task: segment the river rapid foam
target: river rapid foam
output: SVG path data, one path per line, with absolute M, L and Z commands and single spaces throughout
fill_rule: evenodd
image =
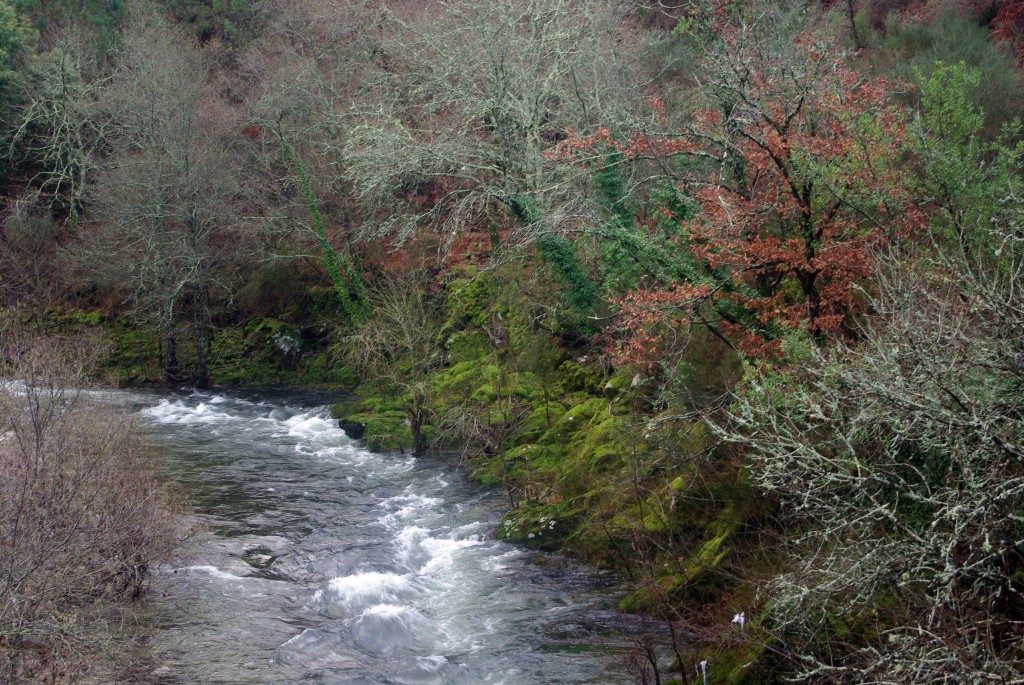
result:
M 629 639 L 613 607 L 614 582 L 556 556 L 544 556 L 494 540 L 493 532 L 502 512 L 502 497 L 469 482 L 443 459 L 370 453 L 348 438 L 313 395 L 251 393 L 130 396 L 151 436 L 167 453 L 173 478 L 187 491 L 207 530 L 189 549 L 189 559 L 159 569 L 150 605 L 158 630 L 154 643 L 160 683 L 471 684 L 610 683 L 630 681 L 621 664 Z

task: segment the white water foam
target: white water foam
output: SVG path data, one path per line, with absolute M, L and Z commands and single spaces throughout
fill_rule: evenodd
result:
M 334 442 L 343 440 L 347 442 L 347 436 L 335 420 L 319 415 L 321 410 L 315 410 L 311 412 L 297 414 L 283 421 L 283 426 L 287 435 L 300 440 L 321 442 L 328 441 Z
M 525 555 L 523 551 L 519 549 L 513 549 L 502 554 L 484 559 L 481 563 L 481 568 L 492 574 L 497 574 L 508 569 L 508 562 L 521 558 Z
M 410 608 L 405 606 L 388 603 L 383 603 L 370 606 L 364 610 L 360 617 L 369 617 L 373 616 L 387 618 L 393 618 L 413 611 Z
M 422 575 L 434 575 L 441 571 L 446 571 L 452 568 L 457 555 L 461 550 L 471 547 L 479 546 L 485 543 L 478 538 L 472 539 L 455 540 L 443 538 L 426 537 L 419 543 L 421 548 L 426 551 L 430 558 L 419 571 Z
M 395 541 L 398 549 L 397 554 L 397 558 L 403 562 L 409 562 L 412 555 L 420 540 L 427 536 L 430 531 L 422 527 L 413 525 L 404 527 L 396 536 Z
M 223 580 L 240 581 L 244 581 L 246 577 L 234 575 L 223 571 L 214 566 L 208 565 L 199 565 L 197 566 L 192 566 L 175 569 L 172 573 L 183 571 L 190 574 L 195 573 Z
M 392 573 L 367 572 L 335 578 L 330 581 L 326 590 L 317 590 L 310 603 L 316 608 L 320 608 L 338 605 L 350 609 L 358 605 L 373 603 L 391 603 L 396 602 L 414 592 L 415 588 L 408 577 Z
M 393 529 L 402 521 L 412 520 L 421 521 L 429 510 L 441 504 L 442 500 L 412 492 L 410 488 L 406 488 L 403 493 L 386 499 L 380 502 L 378 505 L 391 511 L 381 518 L 380 522 L 387 527 Z
M 141 413 L 150 417 L 159 423 L 172 424 L 209 424 L 231 420 L 231 415 L 203 402 L 195 406 L 191 406 L 182 401 L 161 399 L 157 405 L 144 410 Z

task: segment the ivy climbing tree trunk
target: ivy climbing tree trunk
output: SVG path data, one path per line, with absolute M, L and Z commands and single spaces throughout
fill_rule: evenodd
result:
M 330 242 L 319 204 L 306 174 L 304 164 L 278 127 L 274 132 L 293 167 L 306 200 L 311 222 L 311 230 L 315 237 L 321 250 L 321 259 L 331 278 L 339 304 L 352 322 L 357 323 L 362 320 L 367 308 L 366 290 L 352 256 L 348 255 L 339 255 Z

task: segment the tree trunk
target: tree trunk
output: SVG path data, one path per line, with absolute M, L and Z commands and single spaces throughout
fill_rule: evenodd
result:
M 414 399 L 414 405 L 409 413 L 410 417 L 409 423 L 413 441 L 413 456 L 421 456 L 426 453 L 428 446 L 426 439 L 422 429 L 425 422 L 425 416 L 418 401 Z
M 195 335 L 197 358 L 197 372 L 195 380 L 195 387 L 199 389 L 207 389 L 209 385 L 209 375 L 207 361 L 207 351 L 206 328 L 204 319 L 205 301 L 200 285 L 193 285 L 193 319 Z
M 846 2 L 848 18 L 855 49 L 860 50 L 863 48 L 856 24 L 855 15 L 854 0 L 847 0 Z
M 165 329 L 165 344 L 167 355 L 164 371 L 165 381 L 172 385 L 177 384 L 180 380 L 180 371 L 176 349 L 176 341 L 173 329 L 173 324 Z

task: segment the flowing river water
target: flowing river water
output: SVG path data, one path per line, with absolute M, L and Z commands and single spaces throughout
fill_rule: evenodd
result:
M 228 394 L 161 395 L 132 393 L 150 437 L 166 451 L 172 478 L 183 486 L 206 531 L 189 544 L 188 560 L 159 569 L 148 604 L 157 628 L 153 643 L 158 681 L 165 683 L 478 684 L 631 683 L 623 664 L 635 625 L 614 610 L 614 599 L 622 592 L 615 580 L 555 555 L 544 555 L 495 540 L 494 532 L 504 506 L 501 493 L 473 484 L 446 459 L 370 453 L 348 438 L 329 414 L 324 397 L 306 393 L 233 392 Z

